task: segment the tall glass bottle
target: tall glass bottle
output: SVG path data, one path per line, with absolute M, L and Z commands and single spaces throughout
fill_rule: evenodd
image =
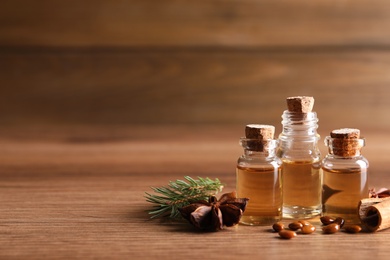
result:
M 365 144 L 365 140 L 360 137 L 360 130 L 356 129 L 345 128 L 341 129 L 333 130 L 329 136 L 325 138 L 325 143 L 328 147 L 328 153 L 322 162 L 323 178 L 323 208 L 324 214 L 334 217 L 341 217 L 345 219 L 347 223 L 360 223 L 358 216 L 358 204 L 360 200 L 368 196 L 368 168 L 369 164 L 366 158 L 361 155 L 361 150 Z
M 240 144 L 244 149 L 244 153 L 238 160 L 236 171 L 236 184 L 237 196 L 249 198 L 249 201 L 245 211 L 240 221 L 241 224 L 252 225 L 269 225 L 282 219 L 282 192 L 280 175 L 281 161 L 275 155 L 275 150 L 277 146 L 277 140 L 273 139 L 275 126 L 263 125 L 246 125 L 246 136 L 240 139 Z
M 321 214 L 322 210 L 321 200 L 322 180 L 320 169 L 320 152 L 317 145 L 320 137 L 317 133 L 318 123 L 317 114 L 311 111 L 315 100 L 311 97 L 287 97 L 288 110 L 284 111 L 282 118 L 283 131 L 279 136 L 279 141 L 278 156 L 282 161 L 283 204 L 283 217 L 288 218 L 311 218 Z

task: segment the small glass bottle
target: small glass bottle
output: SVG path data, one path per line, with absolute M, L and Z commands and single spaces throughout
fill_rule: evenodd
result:
M 360 137 L 360 129 L 345 128 L 341 129 L 333 130 L 330 135 L 325 139 L 325 143 L 328 148 L 329 153 L 323 160 L 322 164 L 323 176 L 323 213 L 332 217 L 343 217 L 347 223 L 352 223 L 356 224 L 360 223 L 358 216 L 358 204 L 360 200 L 367 197 L 369 192 L 368 185 L 368 168 L 369 164 L 366 158 L 361 155 L 361 150 L 365 144 L 365 140 Z
M 320 152 L 317 145 L 320 137 L 317 133 L 318 123 L 317 114 L 311 111 L 314 104 L 314 98 L 302 96 L 303 97 L 291 97 L 287 98 L 288 110 L 284 111 L 282 118 L 283 131 L 279 136 L 279 146 L 277 154 L 282 161 L 283 204 L 283 218 L 300 219 L 312 218 L 321 214 L 322 210 L 321 200 L 322 182 L 322 178 L 320 170 Z
M 268 125 L 252 125 L 246 125 L 246 135 L 240 139 L 240 144 L 244 149 L 244 153 L 238 160 L 236 171 L 236 184 L 237 196 L 249 198 L 249 201 L 245 211 L 240 221 L 241 224 L 252 225 L 269 225 L 282 219 L 282 192 L 280 174 L 281 161 L 275 155 L 275 150 L 277 146 L 277 140 L 273 140 L 275 127 Z

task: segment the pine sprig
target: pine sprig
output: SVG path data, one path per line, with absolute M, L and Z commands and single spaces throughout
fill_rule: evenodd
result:
M 153 209 L 149 211 L 151 218 L 154 218 L 164 216 L 168 216 L 172 218 L 176 218 L 181 217 L 178 208 L 186 206 L 196 201 L 203 200 L 208 200 L 209 196 L 214 195 L 223 190 L 223 184 L 217 178 L 213 180 L 209 178 L 204 178 L 198 177 L 198 179 L 194 179 L 188 176 L 184 176 L 186 181 L 180 180 L 170 181 L 168 186 L 160 187 L 151 187 L 152 190 L 159 195 L 149 193 L 145 192 L 146 196 L 145 197 L 147 202 L 154 204 Z

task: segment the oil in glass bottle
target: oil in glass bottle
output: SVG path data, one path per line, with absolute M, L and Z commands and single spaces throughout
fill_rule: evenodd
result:
M 252 124 L 245 127 L 245 137 L 240 138 L 240 144 L 244 149 L 244 153 L 238 160 L 236 171 L 236 184 L 237 196 L 249 198 L 249 201 L 245 211 L 240 221 L 241 224 L 252 225 L 269 225 L 282 219 L 282 192 L 280 174 L 281 163 L 280 159 L 275 156 L 275 150 L 277 146 L 277 142 L 274 138 L 275 126 Z
M 320 152 L 318 148 L 318 141 L 320 137 L 317 133 L 318 123 L 317 114 L 312 111 L 314 104 L 314 97 L 298 96 L 297 97 L 287 97 L 287 105 L 288 109 L 283 112 L 282 119 L 283 130 L 279 137 L 279 145 L 277 155 L 282 161 L 283 205 L 283 217 L 293 219 L 299 218 L 302 219 L 311 218 L 321 214 L 322 210 L 321 198 L 322 184 L 322 178 L 320 170 Z
M 369 164 L 366 158 L 361 155 L 361 149 L 365 144 L 365 140 L 360 137 L 360 129 L 343 128 L 331 131 L 330 136 L 325 138 L 325 143 L 328 148 L 328 153 L 322 162 L 323 178 L 323 210 L 324 214 L 335 217 L 343 217 L 347 223 L 352 223 L 356 224 L 360 223 L 358 216 L 358 204 L 360 200 L 368 196 L 368 168 Z

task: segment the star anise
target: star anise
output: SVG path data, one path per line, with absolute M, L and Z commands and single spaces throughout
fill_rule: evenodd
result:
M 386 188 L 382 188 L 377 191 L 374 190 L 376 189 L 370 189 L 369 192 L 369 197 L 372 198 L 383 198 L 390 197 L 390 190 Z
M 230 193 L 226 193 L 221 196 L 219 200 L 214 196 L 210 196 L 209 201 L 198 201 L 179 209 L 180 214 L 197 228 L 203 230 L 209 230 L 216 231 L 221 229 L 225 226 L 229 227 L 238 224 L 239 221 L 246 207 L 248 199 L 246 198 L 237 198 L 235 191 Z

